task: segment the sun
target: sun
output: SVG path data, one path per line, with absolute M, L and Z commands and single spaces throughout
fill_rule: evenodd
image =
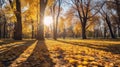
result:
M 49 25 L 53 23 L 52 17 L 50 16 L 45 16 L 44 19 L 44 24 L 47 26 L 51 26 Z

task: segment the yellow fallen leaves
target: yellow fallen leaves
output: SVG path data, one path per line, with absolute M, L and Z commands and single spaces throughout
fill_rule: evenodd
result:
M 90 57 L 89 56 L 89 60 L 94 61 L 95 59 L 96 58 Z
M 80 55 L 75 55 L 74 57 L 78 59 L 81 59 L 83 57 Z
M 94 61 L 92 61 L 91 64 L 93 65 L 97 65 L 100 64 Z
M 58 51 L 60 49 L 64 50 L 64 60 L 68 61 L 70 64 L 75 64 L 78 66 L 76 67 L 80 67 L 89 66 L 89 65 L 93 67 L 103 66 L 105 66 L 101 64 L 105 62 L 102 61 L 104 61 L 103 57 L 106 56 L 110 58 L 112 59 L 116 59 L 114 58 L 113 58 L 110 57 L 114 57 L 112 53 L 104 51 L 105 50 L 99 50 L 102 49 L 102 48 L 105 49 L 107 48 L 103 47 L 103 44 L 99 44 L 104 42 L 100 41 L 99 42 L 98 44 L 97 41 L 87 40 L 83 41 L 85 40 L 63 40 L 59 41 L 47 40 L 46 43 L 47 41 L 47 46 L 50 51 Z M 106 45 L 105 43 L 106 46 L 108 44 L 109 46 L 108 42 L 107 40 L 107 44 L 105 41 Z M 96 45 L 98 46 L 93 46 Z M 88 47 L 91 46 L 93 47 Z M 100 49 L 98 49 L 99 47 Z M 95 48 L 97 49 L 94 49 Z M 99 62 L 100 61 L 102 62 Z
M 87 65 L 89 63 L 87 61 L 83 61 L 82 63 L 83 65 Z
M 53 62 L 60 65 L 58 62 L 66 64 L 66 67 L 67 67 L 67 65 L 71 67 L 73 66 L 78 67 L 100 67 L 98 66 L 105 67 L 114 67 L 114 65 L 118 65 L 120 64 L 119 57 L 120 59 L 120 55 L 118 54 L 114 54 L 111 52 L 107 52 L 107 48 L 107 47 L 103 47 L 103 43 L 102 46 L 96 42 L 87 40 L 87 42 L 82 40 L 62 40 L 66 42 L 62 42 L 56 41 L 50 40 L 46 40 L 44 46 L 43 43 L 40 43 L 39 46 L 38 45 L 33 45 L 32 48 L 31 48 L 27 50 L 28 49 L 24 49 L 28 51 L 25 51 L 21 53 L 20 53 L 19 57 L 23 57 L 17 61 L 18 63 L 22 61 L 25 62 L 26 59 L 24 58 L 33 58 L 28 60 L 33 63 L 31 64 L 34 65 L 35 65 L 35 63 L 41 64 L 43 62 L 45 62 L 45 64 L 42 64 L 42 65 L 46 67 L 49 66 L 45 60 L 49 59 L 45 57 L 48 57 L 50 55 L 51 58 Z M 6 56 L 6 59 L 4 56 L 0 56 L 0 59 L 4 58 L 5 60 L 7 59 L 11 59 L 15 56 L 11 55 L 13 56 Z M 9 51 L 7 55 L 10 55 L 8 54 L 12 52 L 10 52 Z M 14 52 L 15 52 L 15 50 L 11 51 Z M 69 43 L 64 43 L 67 42 Z M 23 55 L 21 54 L 24 53 Z M 32 57 L 27 57 L 30 56 Z M 113 62 L 115 63 L 110 63 Z M 36 47 L 34 46 L 38 46 Z M 29 48 L 28 46 L 27 48 Z M 4 50 L 6 50 L 5 48 Z M 103 49 L 106 49 L 106 50 L 105 50 Z M 18 51 L 20 51 L 19 49 Z M 34 47 L 36 48 L 33 48 Z M 22 51 L 22 48 L 21 49 Z M 107 60 L 109 61 L 106 61 Z
M 12 66 L 16 65 L 16 64 L 21 62 L 25 62 L 28 58 L 33 52 L 33 50 L 34 50 L 36 45 L 38 41 L 37 41 L 34 43 L 25 50 L 18 58 L 14 61 L 13 62 L 10 66 Z
M 78 61 L 74 59 L 69 59 L 69 63 L 76 63 Z

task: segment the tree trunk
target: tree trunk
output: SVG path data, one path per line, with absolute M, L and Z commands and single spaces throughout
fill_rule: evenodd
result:
M 56 40 L 56 30 L 55 17 L 55 11 L 56 1 L 53 6 L 51 8 L 52 17 L 53 21 L 53 39 Z
M 106 37 L 106 31 L 107 33 L 106 27 L 104 27 L 104 40 Z
M 53 16 L 53 39 L 56 40 L 56 32 L 55 25 L 54 14 Z
M 21 5 L 20 0 L 16 0 L 16 11 L 17 9 L 16 14 L 17 22 L 15 23 L 14 34 L 14 39 L 17 40 L 22 40 L 22 27 L 21 14 Z
M 47 3 L 47 0 L 40 0 L 40 22 L 38 26 L 40 27 L 38 27 L 38 31 L 37 36 L 38 34 L 37 39 L 40 40 L 44 40 L 44 20 L 43 22 L 44 18 L 44 14 Z
M 6 20 L 4 20 L 5 22 L 4 23 L 3 34 L 3 38 L 6 38 Z
M 64 27 L 63 31 L 64 30 L 62 35 L 64 40 L 66 37 L 66 31 Z
M 82 39 L 87 39 L 86 34 L 86 22 L 88 21 L 84 20 L 84 22 L 82 24 Z
M 44 40 L 44 21 L 43 23 L 44 16 L 40 15 L 40 22 L 38 26 L 38 31 L 37 36 L 38 34 L 37 39 L 40 40 Z M 45 12 L 40 9 L 40 13 L 44 14 L 43 13 Z
M 58 13 L 56 19 L 55 31 L 54 36 L 54 40 L 57 40 L 58 32 L 57 34 L 58 27 L 58 23 L 60 12 L 61 0 L 58 0 Z
M 118 34 L 117 32 L 119 38 L 120 36 L 120 28 L 118 24 L 117 26 L 118 32 L 117 30 Z
M 34 29 L 33 20 L 32 23 L 32 40 L 34 37 Z
M 2 38 L 1 35 L 2 34 L 1 29 L 1 23 L 0 26 L 0 40 Z
M 106 15 L 106 22 L 109 28 L 111 36 L 111 38 L 115 39 L 115 37 L 113 33 L 110 20 L 107 14 Z
M 118 17 L 118 23 L 117 21 L 118 25 L 118 37 L 120 37 L 120 1 L 119 0 L 115 0 L 116 4 L 116 8 Z
M 116 8 L 118 17 L 119 23 L 118 21 L 118 25 L 120 25 L 120 1 L 119 0 L 115 0 L 116 4 Z
M 87 37 L 86 38 L 86 33 L 85 26 L 82 26 L 82 39 L 86 39 Z

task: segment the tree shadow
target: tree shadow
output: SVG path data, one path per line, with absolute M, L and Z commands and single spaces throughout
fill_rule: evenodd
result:
M 32 53 L 27 59 L 26 61 L 19 64 L 18 66 L 23 67 L 53 67 L 54 66 L 54 62 L 53 64 L 51 57 L 50 59 L 50 54 L 46 45 L 45 41 L 38 41 Z
M 3 40 L 1 41 L 0 42 L 0 46 L 3 45 L 9 44 L 12 43 L 17 42 L 19 41 L 9 40 Z
M 114 54 L 120 54 L 120 50 L 119 47 L 120 49 L 120 44 L 113 44 L 105 45 L 101 45 L 97 43 L 91 44 L 92 43 L 82 42 L 75 42 L 73 41 L 69 42 L 61 40 L 58 40 L 56 41 L 68 44 L 76 45 L 84 47 L 86 47 L 98 50 L 102 50 L 108 52 L 110 52 Z M 107 42 L 107 44 L 108 44 L 108 43 Z
M 34 40 L 25 40 L 20 42 L 25 42 L 21 44 L 16 44 L 10 47 L 10 49 L 5 51 L 1 53 L 0 54 L 0 63 L 2 63 L 4 67 L 8 67 L 12 62 L 13 61 L 19 57 L 24 51 L 25 50 L 33 43 L 36 41 Z
M 102 39 L 88 39 L 90 40 L 101 41 L 114 41 L 112 42 L 120 41 L 120 39 L 106 39 L 100 38 Z

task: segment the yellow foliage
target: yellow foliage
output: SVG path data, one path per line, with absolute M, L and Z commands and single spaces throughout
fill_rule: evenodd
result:
M 77 22 L 74 27 L 73 30 L 75 34 L 79 34 L 81 30 L 81 26 L 79 22 Z
M 56 0 L 48 0 L 48 5 L 47 3 L 48 7 L 49 7 L 53 5 L 55 1 Z

